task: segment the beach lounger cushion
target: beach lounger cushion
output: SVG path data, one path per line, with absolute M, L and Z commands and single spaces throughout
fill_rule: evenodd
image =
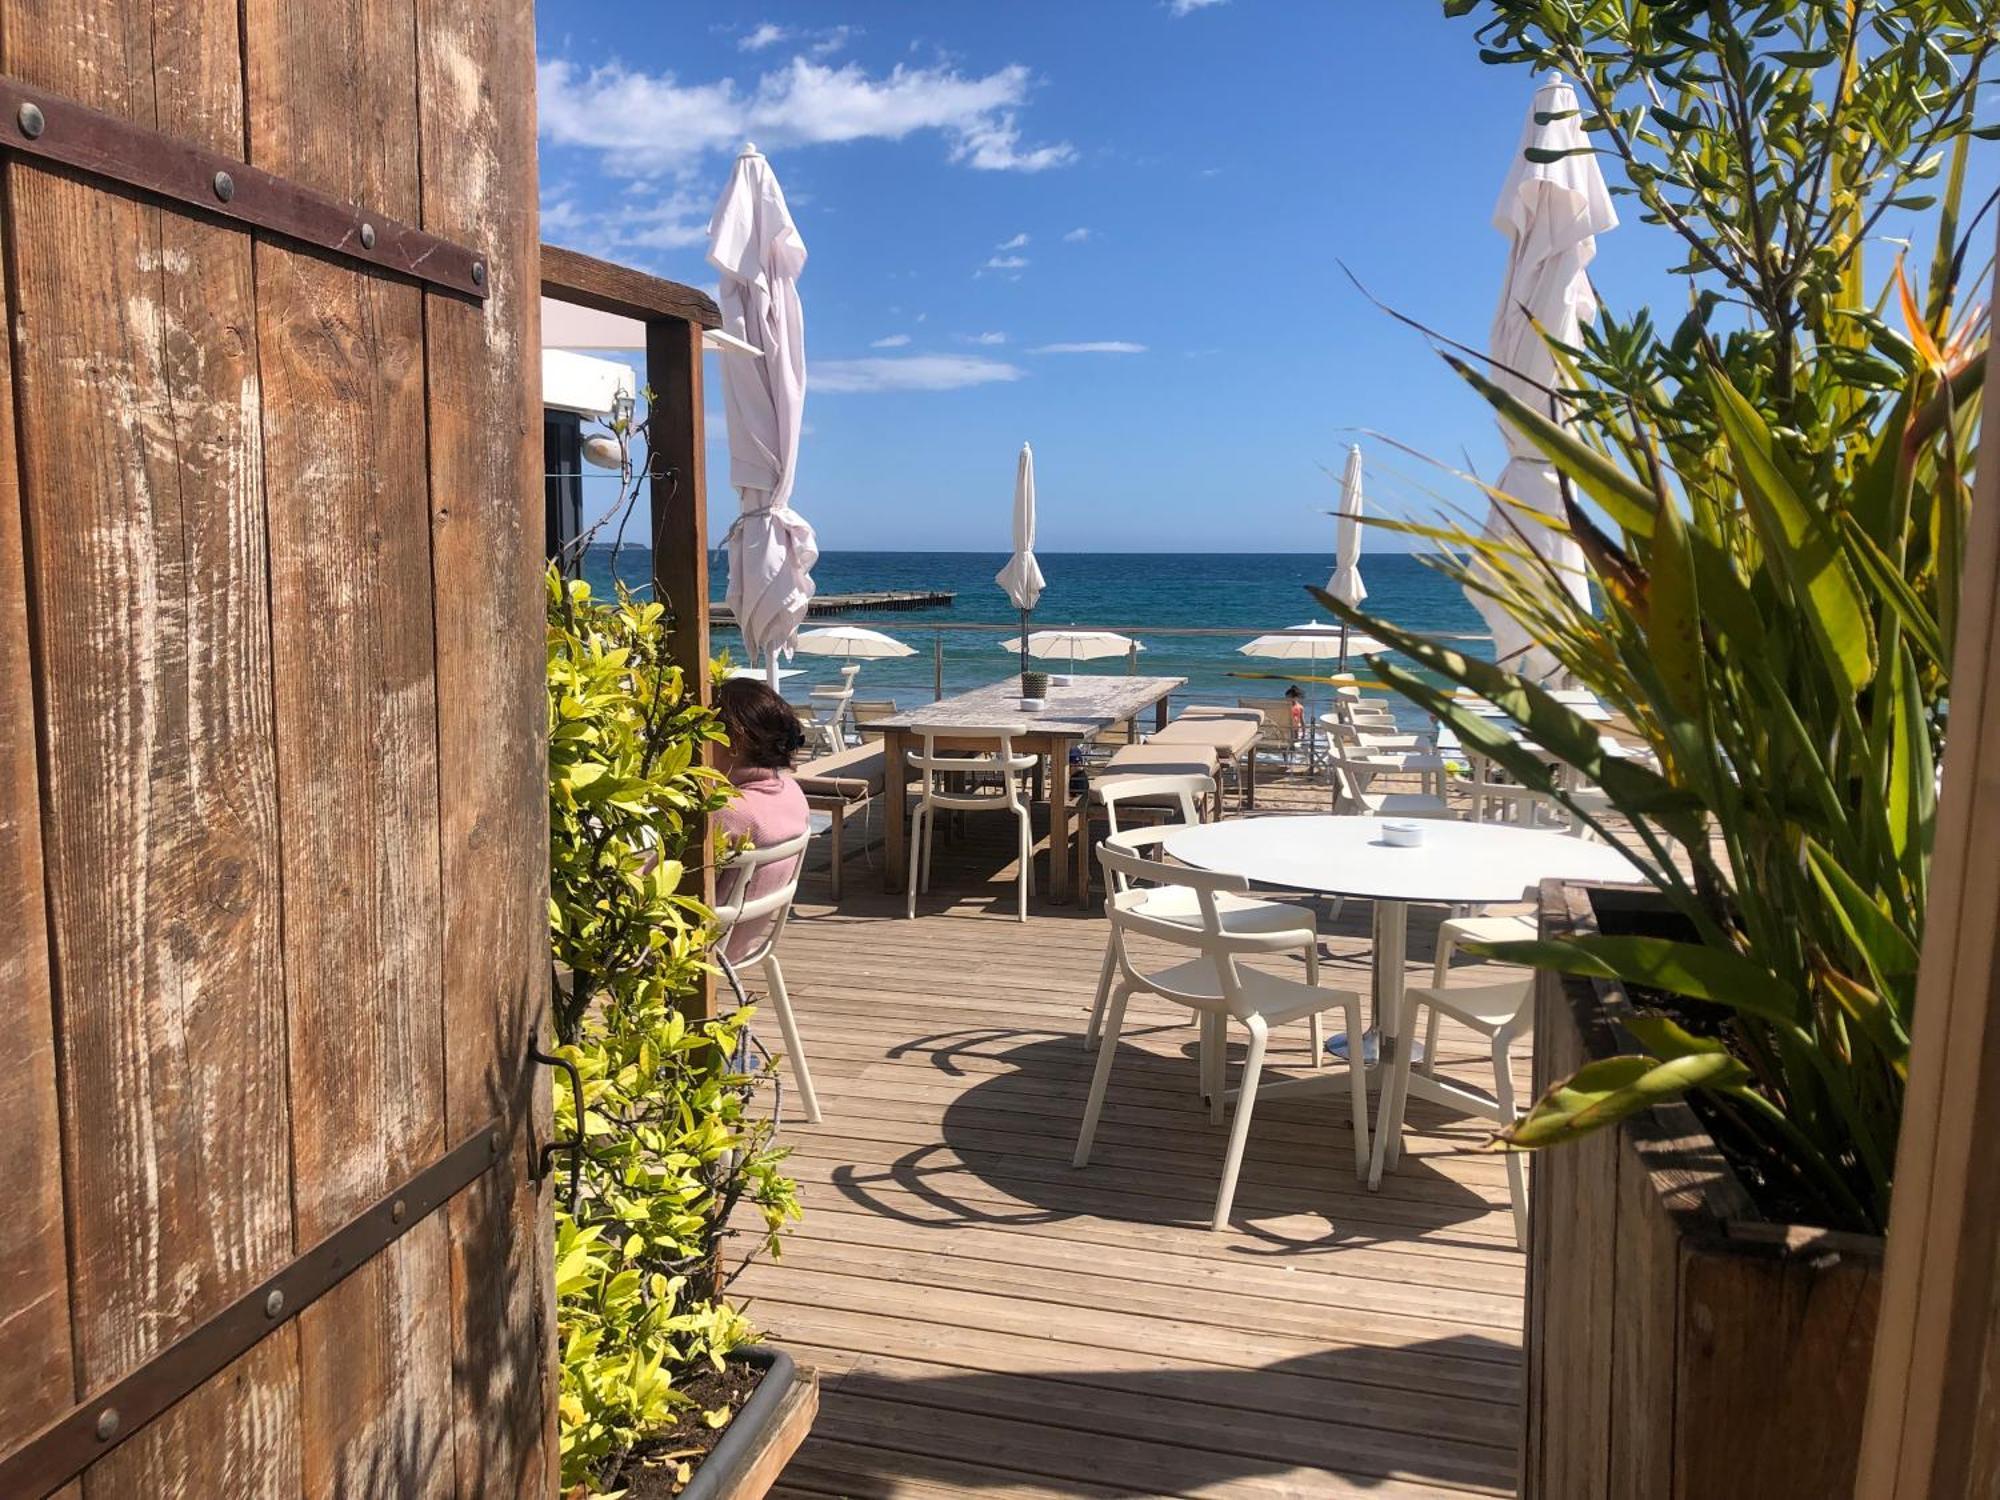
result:
M 1153 734 L 1148 742 L 1157 745 L 1208 745 L 1220 755 L 1235 758 L 1241 757 L 1255 747 L 1262 732 L 1262 719 L 1252 711 L 1244 710 L 1245 717 L 1229 718 L 1178 718 Z
M 819 757 L 799 767 L 795 774 L 801 788 L 810 799 L 815 796 L 831 796 L 850 800 L 882 794 L 886 779 L 886 759 L 883 745 L 877 741 Z
M 1108 760 L 1107 770 L 1114 773 L 1183 774 L 1214 775 L 1218 764 L 1218 753 L 1212 745 L 1198 743 L 1184 744 L 1161 744 L 1156 741 L 1119 748 Z

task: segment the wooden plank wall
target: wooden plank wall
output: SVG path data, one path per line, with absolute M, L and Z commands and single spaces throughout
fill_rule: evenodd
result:
M 553 1461 L 544 1201 L 531 1176 L 547 1088 L 524 1060 L 546 1002 L 542 738 L 532 14 L 527 0 L 181 0 L 0 0 L 0 70 L 483 248 L 495 295 L 476 304 L 19 159 L 3 168 L 7 361 L 0 363 L 0 984 L 11 1008 L 0 1124 L 20 1170 L 0 1236 L 0 1447 L 141 1362 L 499 1113 L 513 1129 L 499 1170 L 86 1474 L 85 1495 L 546 1493 Z
M 1944 1500 L 1991 1494 L 2000 1466 L 2000 1191 L 2000 883 L 1994 879 L 1993 849 L 2000 836 L 2000 463 L 1980 465 L 1965 560 L 1951 699 L 1951 736 L 1944 765 L 1906 1108 L 1899 1146 L 1877 1342 L 1855 1494 L 1858 1500 Z M 1987 380 L 1981 421 L 1988 443 L 2000 429 L 2000 381 Z
M 451 1205 L 457 1480 L 462 1494 L 550 1492 L 555 1484 L 556 1437 L 545 1385 L 554 1357 L 553 1267 L 548 1258 L 548 1198 L 534 1180 L 538 1143 L 551 1134 L 548 1072 L 519 1065 L 545 1028 L 548 965 L 543 527 L 537 200 L 519 176 L 535 159 L 533 0 L 419 0 L 423 227 L 457 241 L 492 247 L 489 297 L 483 305 L 432 292 L 425 305 L 442 821 L 446 1133 L 455 1146 L 497 1113 L 536 1124 L 516 1133 L 496 1170 Z
M 101 1388 L 244 1290 L 294 1253 L 280 934 L 277 812 L 256 331 L 248 237 L 58 172 L 16 162 L 6 171 L 20 462 L 44 752 L 44 809 L 75 1356 L 80 1391 Z M 4 70 L 97 107 L 238 154 L 244 147 L 242 72 L 234 0 L 184 5 L 169 36 L 156 37 L 150 8 L 136 3 L 6 8 Z M 232 1387 L 201 1391 L 90 1473 L 90 1495 L 258 1493 L 297 1474 L 296 1356 L 291 1337 L 278 1337 L 238 1364 Z

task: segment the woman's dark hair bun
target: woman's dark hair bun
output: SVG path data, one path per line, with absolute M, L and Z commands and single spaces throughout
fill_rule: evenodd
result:
M 767 769 L 788 769 L 806 742 L 805 732 L 791 706 L 765 683 L 753 679 L 733 678 L 723 683 L 716 692 L 715 706 L 739 765 Z

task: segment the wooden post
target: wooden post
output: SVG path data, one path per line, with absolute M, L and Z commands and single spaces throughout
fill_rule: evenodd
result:
M 700 703 L 710 705 L 708 540 L 706 518 L 702 330 L 721 324 L 715 301 L 699 290 L 545 243 L 541 248 L 541 283 L 545 296 L 642 322 L 646 328 L 646 381 L 650 394 L 646 434 L 654 593 L 671 611 L 669 650 Z M 699 899 L 712 904 L 715 893 L 713 861 L 698 856 Z M 707 980 L 689 1008 L 702 1016 L 714 1012 L 713 983 Z M 695 849 L 707 850 L 706 828 L 696 831 Z
M 646 378 L 651 397 L 646 434 L 655 598 L 668 605 L 671 623 L 668 647 L 692 694 L 705 706 L 712 702 L 709 635 L 709 585 L 701 328 L 683 318 L 655 318 L 646 324 Z M 705 820 L 694 835 L 692 865 L 698 869 L 699 899 L 712 906 L 715 898 L 715 873 L 709 832 Z M 716 1013 L 714 978 L 705 975 L 689 1009 L 702 1017 Z
M 1855 1494 L 1858 1500 L 1946 1500 L 1990 1493 L 2000 1466 L 2000 1141 L 2000 884 L 1994 880 L 1992 851 L 2000 833 L 2000 490 L 2000 463 L 1979 466 L 1961 590 L 1964 606 L 1953 662 L 1951 723 L 1934 851 L 1907 1095 L 1898 1151 L 1881 1309 Z M 1981 425 L 1988 436 L 2000 431 L 2000 380 L 1987 379 Z

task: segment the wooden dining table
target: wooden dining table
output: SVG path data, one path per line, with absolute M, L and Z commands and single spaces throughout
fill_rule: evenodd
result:
M 901 890 L 908 873 L 908 752 L 918 745 L 915 729 L 962 726 L 969 730 L 1022 725 L 1013 738 L 1015 751 L 1048 757 L 1049 868 L 1044 887 L 1051 901 L 1069 900 L 1071 822 L 1069 751 L 1074 747 L 1100 738 L 1120 726 L 1135 723 L 1151 710 L 1155 729 L 1166 725 L 1170 695 L 1185 684 L 1185 678 L 1117 675 L 1077 675 L 1070 684 L 1050 684 L 1044 708 L 1032 713 L 1021 709 L 1017 676 L 872 722 L 869 727 L 882 733 L 888 810 L 884 831 L 884 877 L 887 890 Z M 936 738 L 938 748 L 968 748 L 943 735 Z

